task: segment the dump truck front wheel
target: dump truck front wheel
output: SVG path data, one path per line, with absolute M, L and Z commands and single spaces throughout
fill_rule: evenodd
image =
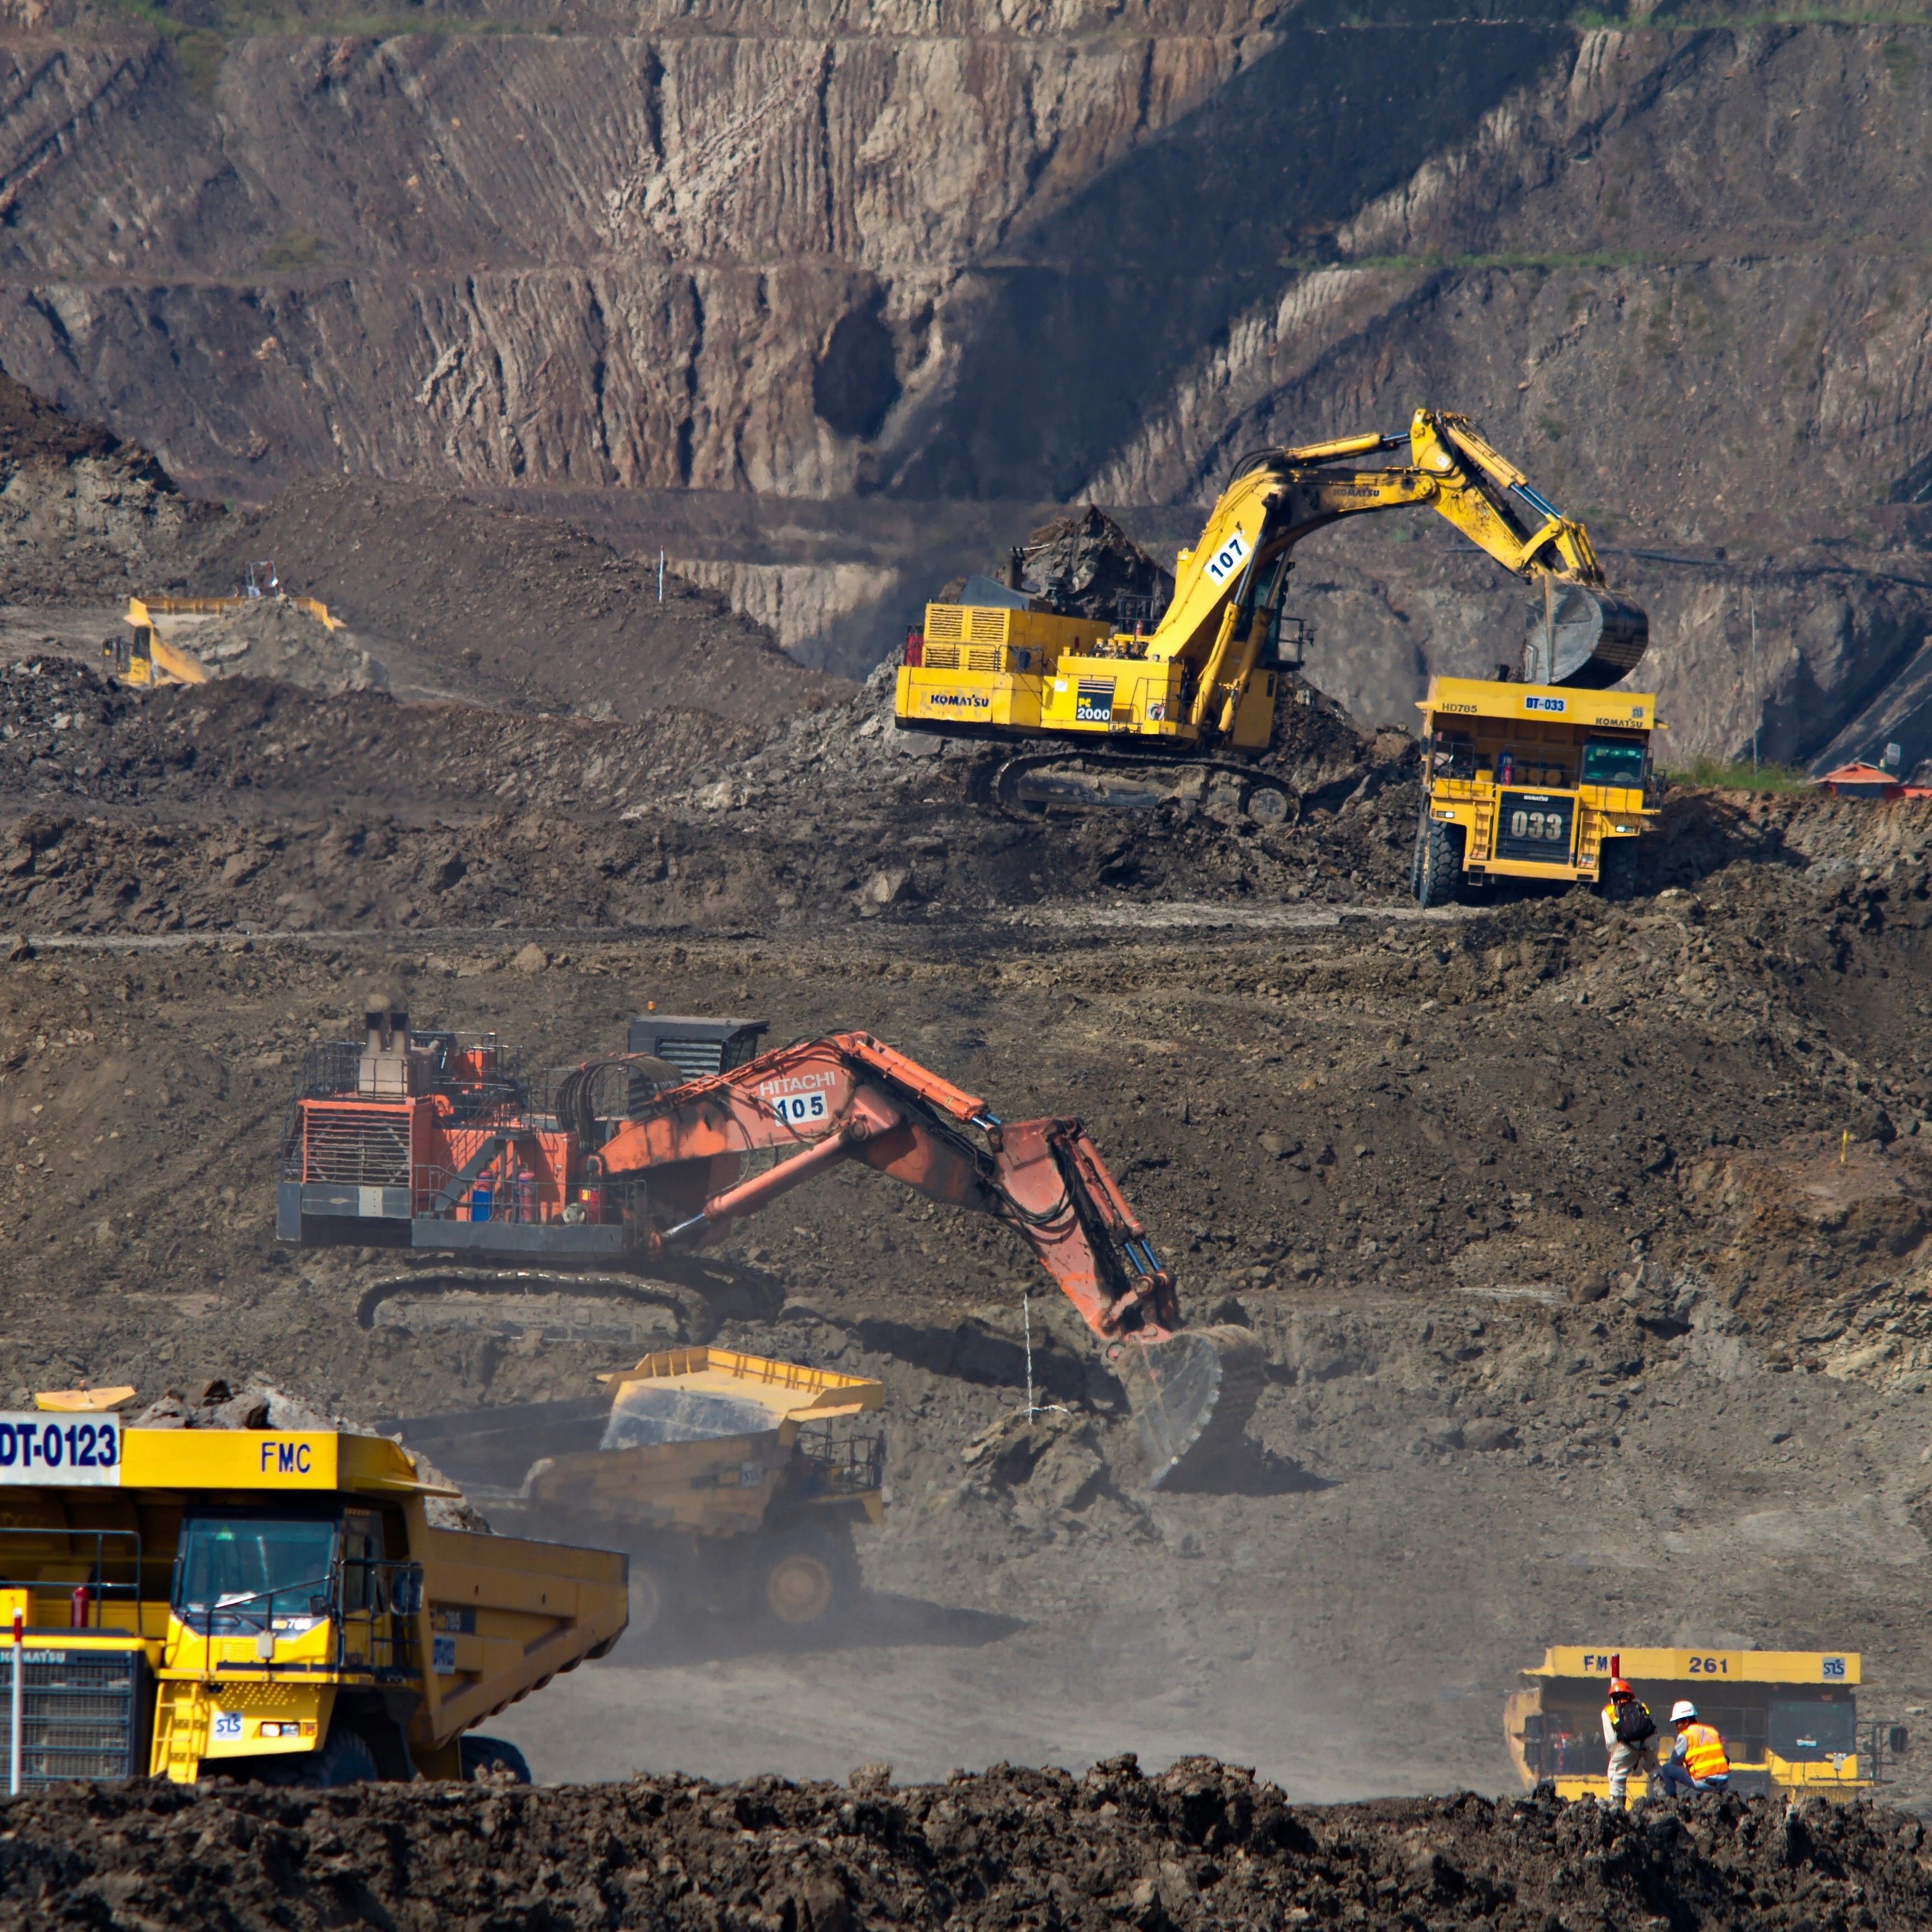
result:
M 1411 874 L 1412 890 L 1418 904 L 1424 908 L 1452 902 L 1459 894 L 1462 870 L 1464 830 L 1453 823 L 1434 820 L 1426 808 L 1418 826 Z
M 459 1739 L 459 1755 L 464 1780 L 472 1782 L 506 1779 L 513 1784 L 530 1785 L 533 1780 L 526 1760 L 518 1748 L 505 1740 L 486 1736 L 466 1734 Z
M 822 1622 L 838 1604 L 848 1600 L 856 1592 L 858 1580 L 857 1560 L 848 1540 L 826 1529 L 812 1527 L 794 1529 L 773 1538 L 767 1547 L 761 1567 L 759 1607 L 775 1622 L 794 1628 L 810 1628 Z
M 1598 892 L 1601 898 L 1616 902 L 1628 902 L 1635 896 L 1636 841 L 1628 837 L 1604 840 L 1600 856 Z
M 226 1769 L 230 1775 L 255 1779 L 266 1784 L 307 1789 L 334 1789 L 377 1780 L 380 1774 L 373 1750 L 359 1731 L 339 1722 L 332 1726 L 322 1748 L 312 1753 L 274 1756 L 255 1762 L 231 1760 Z

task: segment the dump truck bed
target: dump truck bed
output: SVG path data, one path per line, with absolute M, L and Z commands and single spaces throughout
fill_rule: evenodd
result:
M 422 1556 L 434 1666 L 431 1684 L 411 1740 L 434 1748 L 616 1642 L 628 1618 L 627 1558 L 620 1552 L 458 1530 L 426 1527 Z
M 800 1430 L 875 1412 L 884 1401 L 884 1385 L 876 1382 L 713 1347 L 659 1351 L 611 1378 L 612 1408 L 598 1450 L 544 1460 L 531 1470 L 524 1500 L 652 1528 L 687 1528 L 716 1536 L 738 1534 L 758 1528 L 796 1464 Z M 855 1464 L 845 1497 L 833 1492 L 814 1499 L 862 1502 L 876 1518 L 879 1507 L 874 1464 L 868 1460 L 862 1473 Z M 812 1468 L 836 1492 L 842 1486 L 837 1466 L 820 1459 Z

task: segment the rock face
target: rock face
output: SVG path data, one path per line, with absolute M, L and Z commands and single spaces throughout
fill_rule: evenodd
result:
M 1419 399 L 1451 400 L 1522 451 L 1569 501 L 1691 532 L 1761 510 L 1843 513 L 1924 484 L 1927 215 L 1912 154 L 1924 131 L 1923 36 L 1910 28 L 1591 32 L 1464 20 L 1334 32 L 1231 4 L 1108 13 L 1068 3 L 1012 34 L 996 9 L 610 8 L 567 34 L 504 32 L 170 43 L 129 33 L 117 14 L 92 32 L 15 33 L 1 123 L 10 364 L 41 391 L 141 429 L 182 473 L 240 478 L 328 466 L 387 473 L 833 494 L 873 481 L 918 493 L 1161 502 L 1199 497 L 1243 446 L 1396 422 Z
M 207 521 L 206 512 L 183 496 L 158 463 L 145 449 L 123 442 L 98 424 L 76 422 L 47 405 L 21 384 L 0 374 L 0 567 L 10 602 L 114 594 L 130 572 L 154 567 L 171 572 L 174 556 Z
M 1927 572 L 1900 562 L 1932 492 L 1932 231 L 1921 183 L 1932 35 L 1916 26 L 1582 29 L 1564 19 L 1352 20 L 1217 0 L 1108 8 L 1065 0 L 1021 14 L 970 0 L 873 8 L 739 0 L 585 5 L 560 30 L 518 0 L 457 0 L 421 35 L 334 32 L 327 4 L 306 10 L 307 35 L 150 32 L 76 0 L 10 0 L 0 52 L 0 332 L 10 370 L 46 396 L 141 438 L 206 490 L 255 496 L 318 470 L 434 484 L 1026 503 L 1054 500 L 1197 506 L 1246 447 L 1400 424 L 1421 400 L 1462 410 L 1604 542 L 1692 559 L 1705 573 L 1662 584 L 1653 658 L 1676 716 L 1676 754 L 1737 750 L 1759 721 L 1782 757 L 1811 757 L 1843 731 L 1932 737 L 1932 706 L 1889 692 L 1932 626 Z M 1324 554 L 1367 573 L 1310 606 L 1358 705 L 1394 716 L 1430 668 L 1513 655 L 1520 628 L 1412 552 L 1336 536 Z M 923 581 L 917 533 L 898 544 L 784 576 L 705 550 L 710 578 L 810 656 L 817 624 L 845 640 L 818 658 L 856 671 L 893 628 L 857 620 L 865 599 L 914 609 L 956 566 Z M 1740 660 L 1751 596 L 1760 588 L 1757 667 Z M 80 478 L 64 515 L 102 520 Z
M 1755 728 L 1762 759 L 1828 768 L 1892 737 L 1906 744 L 1907 768 L 1932 752 L 1932 706 L 1917 686 L 1925 678 L 1924 640 L 1932 626 L 1932 560 L 1807 546 L 1762 562 L 1733 562 L 1707 554 L 1635 551 L 1611 545 L 1603 560 L 1613 583 L 1648 610 L 1653 642 L 1629 686 L 1657 693 L 1668 730 L 1661 758 L 1674 766 L 1706 754 L 1749 755 Z M 1317 537 L 1300 552 L 1288 606 L 1312 622 L 1306 674 L 1365 720 L 1414 720 L 1413 704 L 1431 670 L 1489 676 L 1499 663 L 1516 664 L 1527 616 L 1540 605 L 1517 581 L 1435 529 L 1415 523 Z

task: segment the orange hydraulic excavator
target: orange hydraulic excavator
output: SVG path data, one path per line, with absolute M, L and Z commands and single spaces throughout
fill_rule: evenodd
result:
M 405 1013 L 371 1014 L 367 1047 L 336 1049 L 334 1073 L 308 1073 L 285 1157 L 279 1232 L 284 1240 L 391 1244 L 488 1258 L 613 1262 L 637 1269 L 717 1238 L 735 1222 L 845 1160 L 871 1166 L 939 1202 L 988 1214 L 1014 1228 L 1077 1309 L 1126 1390 L 1156 1484 L 1209 1441 L 1239 1435 L 1258 1382 L 1259 1351 L 1245 1328 L 1184 1328 L 1172 1276 L 1078 1119 L 1003 1122 L 987 1105 L 866 1033 L 844 1032 L 776 1049 L 694 1078 L 657 1054 L 625 1054 L 569 1070 L 542 1094 L 508 1072 L 495 1041 L 459 1045 L 452 1034 L 410 1033 Z
M 1197 1444 L 1222 1402 L 1230 1353 L 1253 1346 L 1247 1330 L 1184 1332 L 1172 1280 L 1079 1120 L 1048 1118 L 1008 1124 L 973 1096 L 868 1035 L 853 1031 L 776 1050 L 733 1072 L 662 1095 L 656 1109 L 622 1125 L 585 1164 L 594 1179 L 650 1176 L 653 1196 L 675 1219 L 652 1239 L 664 1247 L 700 1244 L 843 1160 L 858 1160 L 944 1204 L 989 1214 L 1015 1228 L 1100 1340 L 1108 1362 L 1125 1384 L 1158 1481 Z M 736 1178 L 746 1155 L 765 1148 L 778 1151 L 776 1162 L 749 1178 Z

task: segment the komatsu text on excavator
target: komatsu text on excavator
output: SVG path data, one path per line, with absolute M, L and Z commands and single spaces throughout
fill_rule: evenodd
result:
M 1002 1121 L 987 1105 L 865 1033 L 835 1033 L 731 1063 L 763 1028 L 746 1022 L 638 1023 L 660 1052 L 632 1052 L 526 1081 L 496 1040 L 411 1030 L 407 1013 L 390 1003 L 365 1016 L 365 1042 L 319 1049 L 305 1066 L 284 1154 L 278 1237 L 303 1244 L 393 1245 L 475 1258 L 614 1266 L 643 1274 L 719 1237 L 736 1221 L 844 1160 L 866 1164 L 941 1203 L 989 1215 L 1013 1228 L 1073 1304 L 1127 1393 L 1156 1484 L 1202 1445 L 1238 1435 L 1259 1383 L 1260 1355 L 1245 1328 L 1185 1329 L 1171 1275 L 1078 1119 Z M 689 1073 L 708 1027 L 717 1039 L 710 1072 Z
M 1179 554 L 1173 599 L 1150 633 L 1059 614 L 1040 600 L 1015 596 L 1010 604 L 931 603 L 898 674 L 895 715 L 899 728 L 994 740 L 1060 740 L 1065 749 L 1017 754 L 992 779 L 994 800 L 1016 804 L 1044 770 L 1068 762 L 1152 775 L 1162 760 L 1224 769 L 1239 778 L 1250 814 L 1279 824 L 1298 807 L 1286 782 L 1251 763 L 1273 745 L 1281 674 L 1275 651 L 1294 549 L 1306 536 L 1346 517 L 1420 506 L 1433 508 L 1504 567 L 1538 587 L 1518 675 L 1433 681 L 1423 706 L 1431 748 L 1414 884 L 1425 904 L 1492 873 L 1595 880 L 1613 843 L 1649 830 L 1658 806 L 1647 752 L 1654 704 L 1649 694 L 1620 692 L 1586 706 L 1577 693 L 1608 694 L 1642 658 L 1649 634 L 1643 609 L 1610 592 L 1585 527 L 1561 514 L 1462 416 L 1421 408 L 1406 431 L 1254 452 L 1240 460 L 1193 549 Z M 1406 449 L 1408 461 L 1358 467 L 1353 460 Z M 1515 784 L 1517 766 L 1534 766 L 1529 786 Z M 1538 796 L 1504 800 L 1503 786 Z

